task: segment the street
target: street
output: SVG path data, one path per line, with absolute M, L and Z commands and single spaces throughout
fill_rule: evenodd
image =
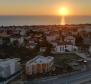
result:
M 85 71 L 80 73 L 69 76 L 61 77 L 60 76 L 47 79 L 40 80 L 36 80 L 30 81 L 25 82 L 25 84 L 76 84 L 77 81 L 77 84 L 80 82 L 83 82 L 85 80 L 90 80 L 91 78 L 91 71 L 89 70 L 90 71 Z

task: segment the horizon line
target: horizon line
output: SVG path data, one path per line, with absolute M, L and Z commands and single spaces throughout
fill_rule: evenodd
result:
M 61 15 L 0 15 L 1 16 L 27 16 L 25 17 L 30 16 L 56 16 L 61 17 Z M 76 16 L 91 16 L 91 15 L 69 15 L 67 16 L 64 17 Z

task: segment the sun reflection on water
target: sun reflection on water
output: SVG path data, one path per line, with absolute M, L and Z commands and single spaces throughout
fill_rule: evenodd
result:
M 59 24 L 64 25 L 66 24 L 65 20 L 65 16 L 62 16 L 61 19 L 61 23 Z

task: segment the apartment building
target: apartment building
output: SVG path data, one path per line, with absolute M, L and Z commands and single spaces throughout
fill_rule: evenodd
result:
M 45 73 L 48 72 L 53 69 L 54 59 L 55 58 L 50 56 L 46 57 L 42 56 L 38 56 L 34 58 L 33 59 L 28 61 L 26 64 L 26 74 L 29 75 L 41 73 Z
M 19 63 L 20 59 L 13 58 L 15 59 L 0 59 L 0 84 L 6 84 L 18 76 L 19 76 L 19 75 L 21 72 L 20 61 Z

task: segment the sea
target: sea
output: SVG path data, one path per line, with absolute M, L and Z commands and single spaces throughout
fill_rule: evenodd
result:
M 0 26 L 15 26 L 13 25 L 17 26 L 30 25 L 60 25 L 62 20 L 62 17 L 60 16 L 0 16 Z M 66 16 L 65 18 L 64 16 L 65 24 L 91 24 L 91 16 Z

